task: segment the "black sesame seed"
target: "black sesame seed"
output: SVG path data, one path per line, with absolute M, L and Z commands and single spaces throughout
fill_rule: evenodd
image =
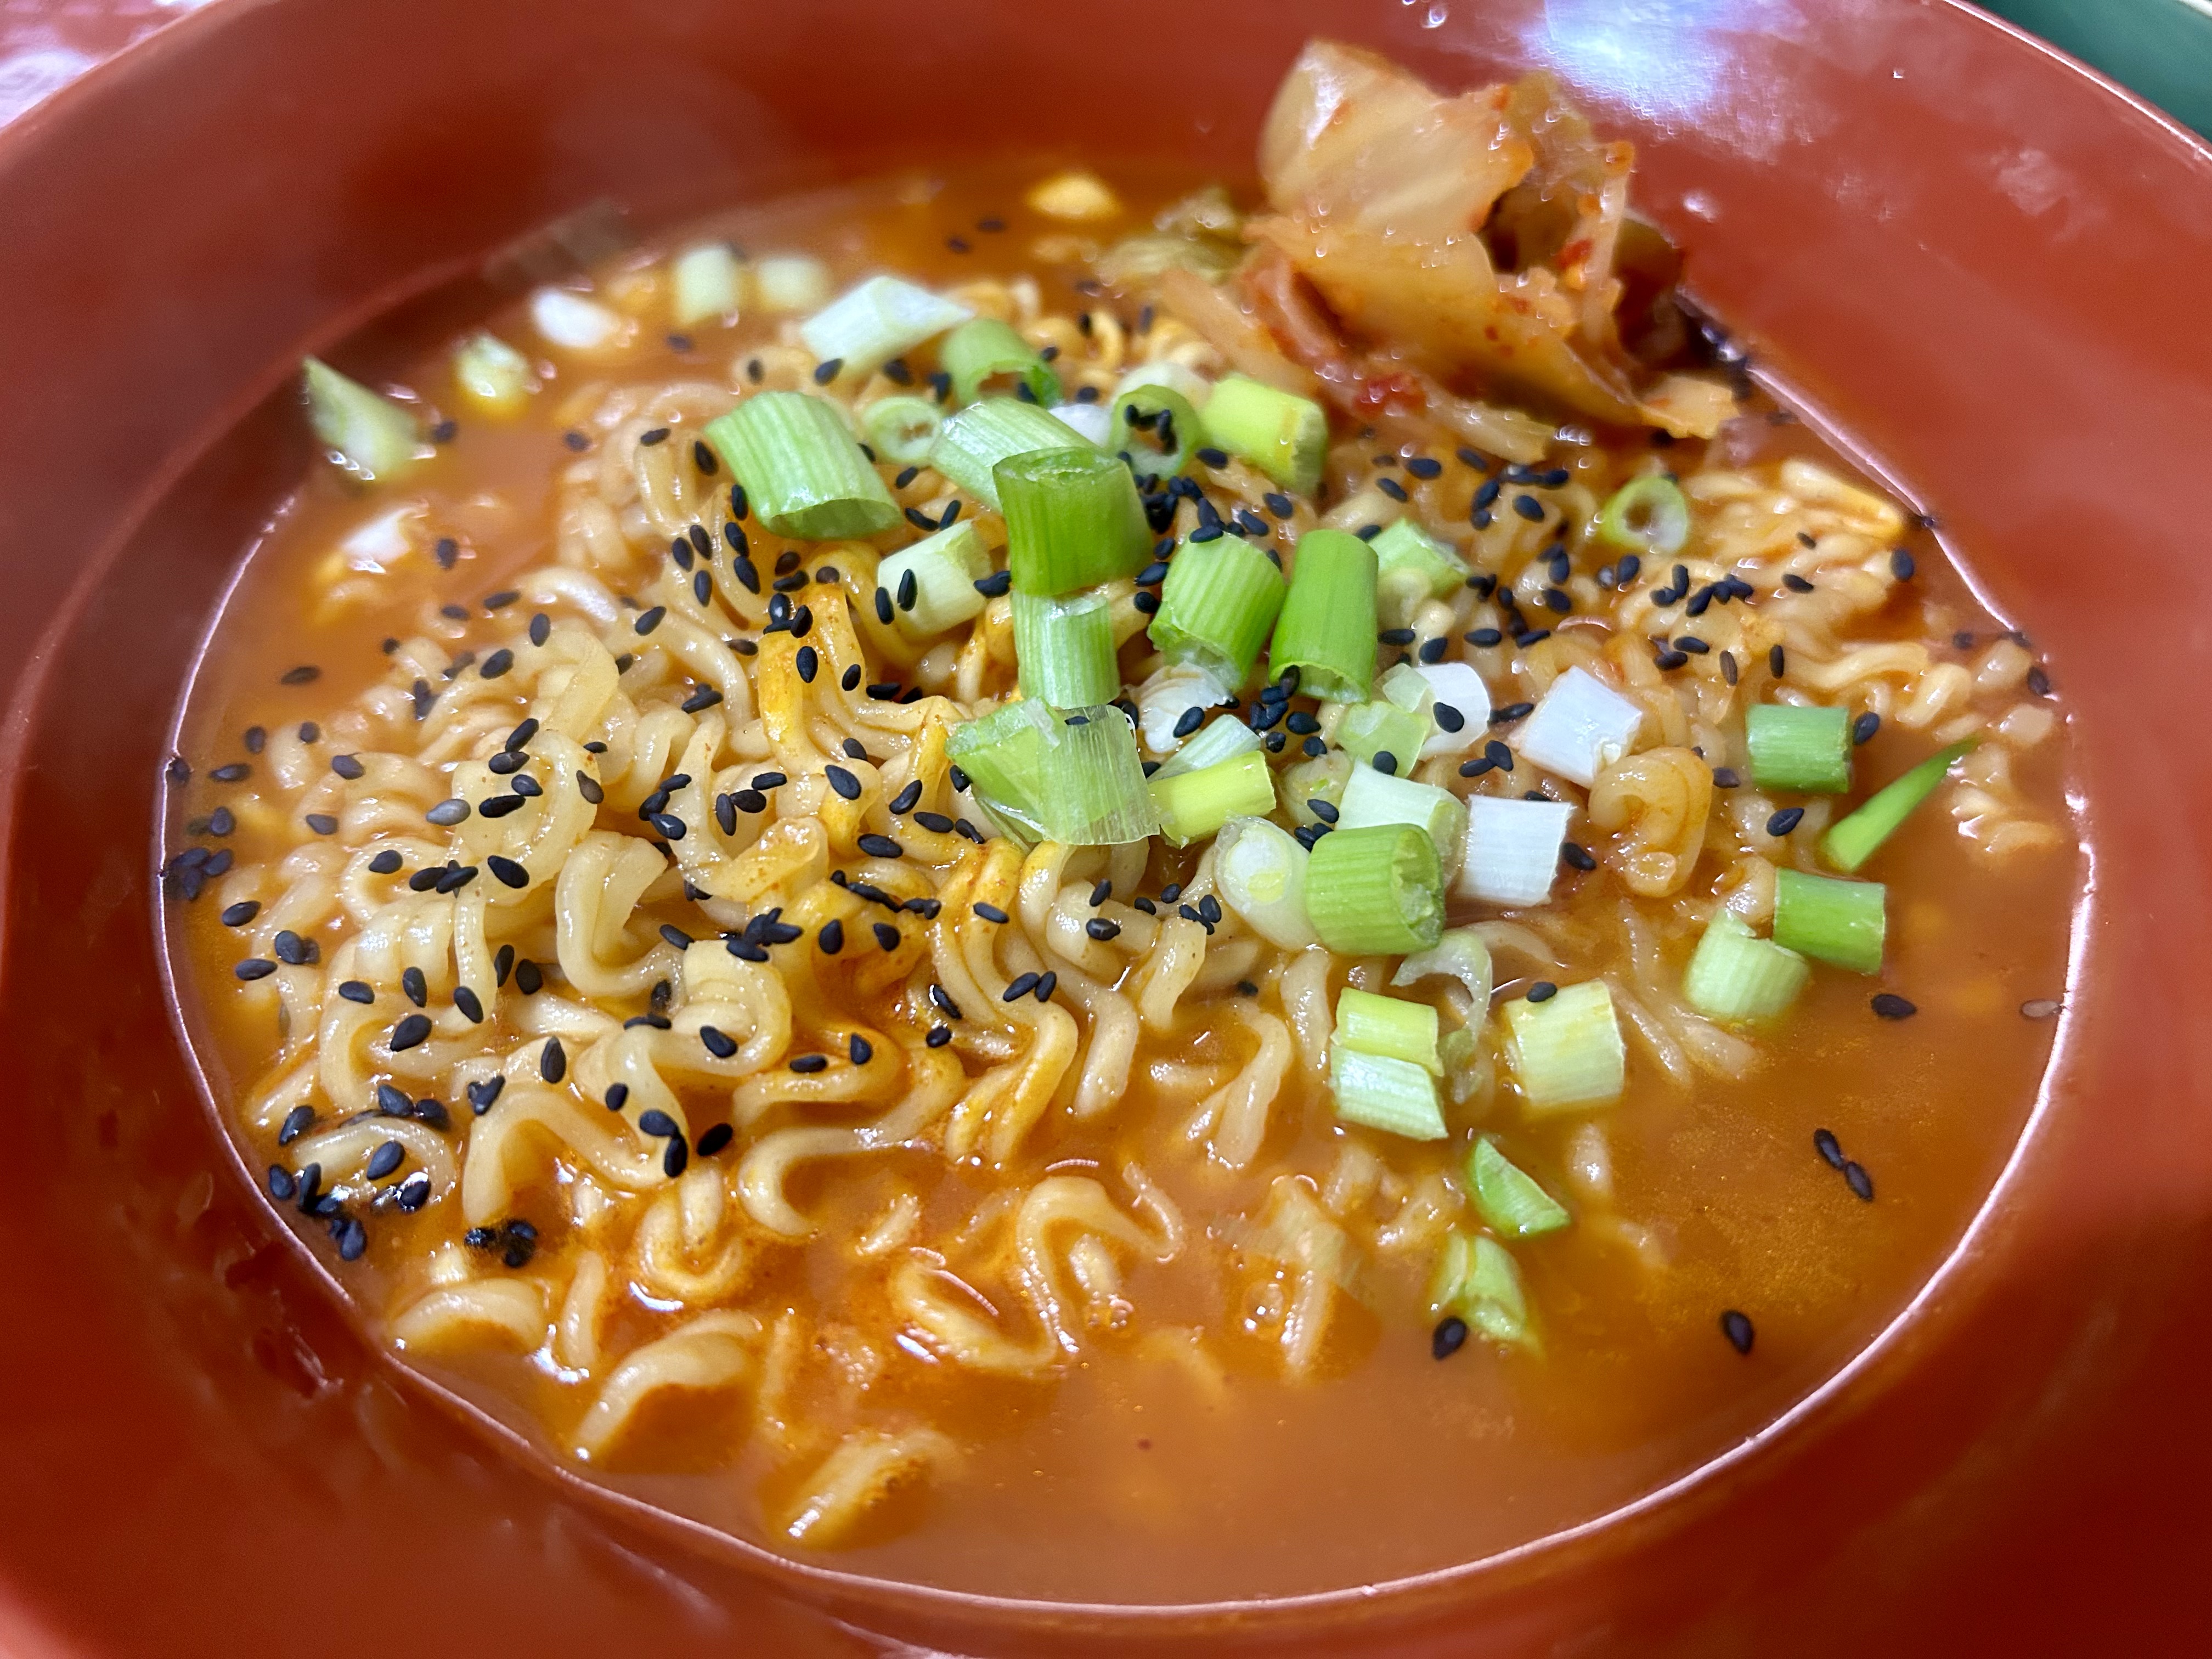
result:
M 260 904 L 254 901 L 241 901 L 227 907 L 218 918 L 223 926 L 233 927 L 242 927 L 252 921 L 259 912 Z
M 1034 991 L 1040 981 L 1040 975 L 1034 972 L 1024 972 L 1011 981 L 1001 996 L 1002 1001 L 1009 1003 L 1018 1000 Z
M 1011 570 L 1002 570 L 990 573 L 985 577 L 975 580 L 973 585 L 977 592 L 988 598 L 1001 596 L 1010 591 L 1012 580 Z
M 869 833 L 861 835 L 856 838 L 856 844 L 860 851 L 873 858 L 895 859 L 903 856 L 903 848 L 899 843 L 889 837 L 876 834 Z
M 1889 562 L 1893 576 L 1899 580 L 1910 580 L 1915 576 L 1917 567 L 1913 556 L 1904 549 L 1892 551 Z
M 474 1115 L 480 1117 L 489 1112 L 503 1090 L 506 1080 L 504 1075 L 495 1075 L 481 1082 L 466 1085 L 465 1091 Z
M 1771 676 L 1776 679 L 1784 678 L 1786 670 L 1786 657 L 1784 647 L 1778 643 L 1771 647 L 1768 655 L 1768 666 Z
M 1093 917 L 1087 920 L 1085 925 L 1086 933 L 1091 939 L 1101 942 L 1109 941 L 1118 936 L 1121 930 L 1120 925 L 1109 919 L 1099 917 Z
M 395 1172 L 404 1160 L 405 1149 L 403 1144 L 395 1139 L 386 1139 L 372 1152 L 364 1167 L 364 1174 L 368 1180 L 380 1180 Z
M 536 994 L 542 987 L 544 981 L 543 971 L 536 962 L 525 958 L 516 963 L 514 972 L 514 981 L 518 990 L 526 996 Z
M 1911 1018 L 1917 1012 L 1917 1006 L 1902 996 L 1888 993 L 1881 993 L 1872 997 L 1870 1006 L 1876 1015 L 1885 1019 L 1901 1020 Z
M 211 781 L 222 783 L 232 783 L 245 781 L 251 774 L 251 767 L 243 763 L 233 763 L 212 769 L 209 775 Z
M 872 925 L 872 931 L 881 950 L 887 952 L 897 950 L 902 941 L 902 936 L 895 926 L 883 922 L 876 922 Z
M 471 809 L 467 802 L 457 797 L 440 801 L 423 814 L 427 821 L 438 827 L 452 827 L 463 822 L 470 816 Z
M 1538 981 L 1532 984 L 1527 993 L 1527 1000 L 1532 1003 L 1540 1003 L 1549 1000 L 1557 994 L 1559 988 L 1555 983 L 1546 981 Z
M 995 905 L 986 902 L 977 902 L 972 907 L 974 913 L 985 921 L 995 924 L 1006 924 L 1009 919 L 1007 913 Z
M 1456 1316 L 1449 1316 L 1437 1324 L 1431 1335 L 1431 1352 L 1434 1358 L 1440 1361 L 1449 1358 L 1458 1352 L 1467 1340 L 1469 1329 L 1464 1320 Z
M 902 788 L 889 805 L 889 809 L 894 815 L 902 815 L 911 811 L 920 799 L 922 786 L 919 780 L 914 780 Z
M 1587 872 L 1595 870 L 1596 860 L 1589 851 L 1576 842 L 1567 842 L 1561 844 L 1561 858 L 1571 867 L 1581 872 Z
M 540 1053 L 538 1066 L 541 1078 L 549 1084 L 559 1084 L 566 1077 L 567 1058 L 558 1036 L 548 1038 Z
M 1862 1165 L 1854 1161 L 1846 1161 L 1841 1167 L 1846 1182 L 1853 1194 L 1863 1201 L 1872 1202 L 1874 1198 L 1874 1186 L 1870 1176 Z
M 243 981 L 252 982 L 276 972 L 277 963 L 268 959 L 250 957 L 240 961 L 234 965 L 234 971 L 235 977 Z
M 1715 788 L 1731 789 L 1740 787 L 1741 778 L 1734 768 L 1717 767 L 1712 769 L 1712 779 Z
M 1755 1332 L 1751 1320 L 1741 1311 L 1730 1310 L 1723 1313 L 1720 1319 L 1720 1327 L 1726 1339 L 1740 1355 L 1748 1355 L 1752 1351 L 1755 1339 Z
M 430 1020 L 423 1014 L 418 1012 L 406 1015 L 393 1026 L 389 1039 L 389 1048 L 392 1052 L 399 1052 L 416 1047 L 428 1037 L 432 1028 Z
M 826 1071 L 830 1063 L 828 1056 L 819 1054 L 807 1054 L 793 1057 L 788 1063 L 789 1070 L 800 1074 L 814 1074 Z
M 1875 734 L 1881 725 L 1881 715 L 1872 711 L 1868 711 L 1856 717 L 1851 726 L 1851 739 L 1855 745 L 1863 744 Z
M 358 980 L 348 980 L 341 982 L 337 988 L 338 994 L 345 1000 L 361 1004 L 374 1003 L 375 992 L 367 982 Z
M 2026 684 L 2032 693 L 2039 696 L 2049 696 L 2051 692 L 2051 684 L 2045 670 L 2038 665 L 2030 666 L 2026 676 Z
M 857 799 L 862 792 L 860 781 L 848 769 L 831 763 L 824 768 L 824 775 L 833 789 L 841 797 L 847 799 Z
M 1770 836 L 1781 837 L 1790 834 L 1799 824 L 1805 814 L 1802 807 L 1790 807 L 1778 811 L 1770 816 L 1765 826 L 1766 832 Z

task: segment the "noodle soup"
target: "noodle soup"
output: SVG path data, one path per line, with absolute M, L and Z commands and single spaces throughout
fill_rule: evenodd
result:
M 2059 707 L 2030 648 L 1980 607 L 1923 525 L 1746 381 L 1725 338 L 1674 301 L 1671 248 L 1625 214 L 1629 162 L 1534 82 L 1443 100 L 1374 60 L 1317 46 L 1295 70 L 1261 145 L 1265 189 L 1013 165 L 763 206 L 522 296 L 379 392 L 311 365 L 319 464 L 257 548 L 186 711 L 165 884 L 231 1133 L 379 1343 L 596 1483 L 770 1548 L 876 1574 L 997 1594 L 1144 1601 L 1297 1593 L 1448 1565 L 1603 1514 L 1739 1443 L 1837 1370 L 1899 1310 L 1957 1238 L 2009 1151 L 2047 1055 L 2073 879 Z

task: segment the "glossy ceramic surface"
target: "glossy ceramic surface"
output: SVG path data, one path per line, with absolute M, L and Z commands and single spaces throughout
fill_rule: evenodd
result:
M 2197 1012 L 2212 992 L 2203 823 L 2212 783 L 2192 731 L 2208 659 L 2201 500 L 2212 410 L 2212 155 L 2063 60 L 1959 6 L 1901 0 L 1717 0 L 1628 9 L 1606 0 L 1215 5 L 1203 15 L 1135 0 L 1105 33 L 1090 14 L 949 0 L 917 39 L 909 9 L 589 3 L 220 0 L 37 107 L 0 138 L 0 550 L 11 583 L 0 639 L 9 676 L 0 1014 L 11 1176 L 1 1209 L 0 1651 L 73 1655 L 508 1650 L 876 1651 L 853 1624 L 965 1651 L 1776 1652 L 2195 1650 L 2212 1630 L 2191 1581 L 2212 1454 L 2194 1405 L 2212 1345 L 2212 1139 Z M 284 386 L 298 354 L 453 277 L 554 216 L 608 198 L 642 221 L 914 158 L 901 135 L 928 132 L 940 157 L 1005 148 L 1187 154 L 1237 173 L 1279 70 L 1310 32 L 1363 39 L 1446 81 L 1545 64 L 1643 150 L 1641 201 L 1692 248 L 1692 283 L 1785 388 L 1936 514 L 1995 605 L 2036 638 L 2069 699 L 2094 878 L 2060 1059 L 2033 1127 L 1980 1226 L 1904 1322 L 1824 1394 L 1696 1479 L 1595 1527 L 1383 1595 L 1137 1618 L 874 1594 L 863 1583 L 776 1584 L 581 1506 L 400 1395 L 263 1223 L 204 1123 L 158 988 L 149 877 L 161 733 L 187 659 L 240 545 L 308 456 Z

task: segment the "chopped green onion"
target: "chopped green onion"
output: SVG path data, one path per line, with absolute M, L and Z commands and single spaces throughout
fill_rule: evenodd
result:
M 901 511 L 835 408 L 823 399 L 793 392 L 770 391 L 756 393 L 706 426 L 704 434 L 743 484 L 757 519 L 770 532 L 809 540 L 872 537 L 898 523 Z
M 530 362 L 522 353 L 489 331 L 479 330 L 470 337 L 453 356 L 454 378 L 463 394 L 485 411 L 496 415 L 510 415 L 518 411 L 538 386 Z
M 1628 752 L 1643 725 L 1644 711 L 1637 702 L 1614 690 L 1583 668 L 1574 667 L 1555 679 L 1514 738 L 1514 747 L 1528 761 L 1587 788 L 1601 771 Z
M 1419 665 L 1403 662 L 1393 665 L 1382 678 L 1375 688 L 1382 700 L 1421 718 L 1425 725 L 1435 700 L 1434 690 Z
M 974 317 L 970 308 L 896 277 L 878 275 L 864 281 L 799 325 L 799 337 L 820 363 L 838 362 L 842 376 L 865 376 L 885 362 Z
M 1746 709 L 1744 727 L 1753 785 L 1764 790 L 1832 793 L 1848 790 L 1851 776 L 1850 716 L 1847 709 L 1784 704 L 1756 704 Z
M 1472 1005 L 1471 1020 L 1479 1025 L 1486 1018 L 1492 990 L 1492 965 L 1490 952 L 1480 935 L 1472 927 L 1446 930 L 1431 949 L 1405 957 L 1390 981 L 1395 987 L 1407 987 L 1432 975 L 1456 979 L 1465 989 Z
M 1401 954 L 1433 946 L 1441 934 L 1443 907 L 1442 871 L 1434 844 L 1427 834 L 1407 823 L 1334 830 L 1314 842 L 1308 866 L 1308 910 L 1317 934 L 1330 949 L 1347 955 Z
M 1248 676 L 1283 604 L 1287 584 L 1273 561 L 1257 547 L 1237 537 L 1222 537 L 1209 544 L 1186 546 L 1171 562 L 1148 633 L 1152 642 L 1170 662 L 1196 664 L 1234 688 Z
M 1465 896 L 1505 907 L 1523 907 L 1547 902 L 1574 809 L 1571 804 L 1475 794 L 1467 798 L 1468 828 L 1457 887 Z
M 1315 811 L 1310 803 L 1319 799 L 1332 808 L 1339 808 L 1354 763 L 1351 757 L 1337 750 L 1302 761 L 1285 769 L 1279 775 L 1279 791 L 1282 806 L 1297 826 L 1304 827 L 1323 822 L 1323 816 Z M 1334 816 L 1326 820 L 1334 824 Z
M 1526 1298 L 1516 1265 L 1505 1248 L 1484 1233 L 1470 1236 L 1456 1230 L 1449 1233 L 1429 1288 L 1431 1315 L 1456 1312 L 1469 1326 L 1492 1341 L 1534 1347 Z
M 967 775 L 980 801 L 1032 832 L 1033 836 L 1071 845 L 1111 845 L 1144 840 L 1158 828 L 1137 752 L 1133 728 L 1121 710 L 1106 705 L 1056 713 L 1033 699 L 1023 699 L 955 728 L 947 744 L 948 757 Z
M 1269 653 L 1271 671 L 1277 674 L 1294 666 L 1300 670 L 1299 690 L 1324 701 L 1356 702 L 1365 698 L 1374 673 L 1376 625 L 1375 552 L 1368 544 L 1346 532 L 1319 527 L 1305 533 L 1297 544 L 1291 581 L 1274 630 Z
M 1149 781 L 1149 792 L 1160 823 L 1160 832 L 1171 845 L 1184 846 L 1216 833 L 1231 817 L 1263 815 L 1274 805 L 1273 780 L 1263 751 L 1251 750 L 1207 767 L 1170 775 L 1157 774 Z
M 1340 804 L 1339 831 L 1394 823 L 1412 825 L 1427 835 L 1437 849 L 1443 879 L 1449 881 L 1463 855 L 1468 811 L 1461 800 L 1447 790 L 1407 778 L 1385 775 L 1367 765 L 1354 766 Z
M 392 477 L 409 469 L 419 459 L 417 423 L 413 412 L 311 357 L 303 360 L 305 390 L 311 426 L 317 437 L 335 453 L 334 457 L 355 477 L 371 481 Z
M 1109 600 L 1097 589 L 1057 597 L 1016 591 L 1011 595 L 1018 681 L 1023 695 L 1056 708 L 1072 708 L 1110 702 L 1120 692 L 1121 682 L 1116 659 Z
M 770 312 L 811 311 L 826 302 L 829 297 L 829 271 L 822 261 L 807 255 L 776 255 L 760 258 L 754 269 L 754 295 L 761 307 Z
M 740 308 L 743 267 L 732 246 L 720 242 L 701 245 L 684 251 L 672 261 L 673 319 L 679 327 L 689 327 L 708 319 L 733 319 Z
M 1347 1121 L 1419 1141 L 1440 1139 L 1448 1134 L 1432 1076 L 1420 1066 L 1403 1060 L 1356 1050 L 1340 1039 L 1330 1042 L 1330 1085 L 1338 1116 Z
M 1618 550 L 1650 556 L 1673 557 L 1687 542 L 1692 523 L 1688 500 L 1677 484 L 1664 476 L 1654 474 L 1633 480 L 1617 489 L 1601 509 L 1595 526 L 1597 538 Z
M 1507 1158 L 1490 1135 L 1477 1138 L 1470 1152 L 1468 1167 L 1476 1208 L 1486 1224 L 1499 1233 L 1516 1237 L 1534 1237 L 1567 1226 L 1571 1216 L 1538 1182 Z
M 563 289 L 549 287 L 538 289 L 532 296 L 529 308 L 533 327 L 550 344 L 574 350 L 596 351 L 616 343 L 629 332 L 629 324 L 623 314 L 592 299 Z
M 1318 942 L 1306 910 L 1304 894 L 1309 853 L 1292 836 L 1265 817 L 1245 816 L 1229 818 L 1218 832 L 1214 845 L 1214 873 L 1224 902 L 1267 941 L 1285 950 L 1297 950 Z
M 1125 372 L 1115 387 L 1115 399 L 1137 388 L 1152 386 L 1176 392 L 1195 410 L 1202 410 L 1212 396 L 1212 384 L 1192 369 L 1170 359 L 1138 364 Z
M 993 471 L 1007 529 L 1007 562 L 1015 589 L 1034 594 L 1060 594 L 1131 575 L 1149 558 L 1151 541 L 1144 509 L 1131 474 L 1121 462 L 1087 445 L 1019 454 L 999 462 Z
M 884 558 L 877 568 L 877 585 L 893 599 L 892 614 L 903 633 L 913 638 L 931 637 L 978 615 L 988 602 L 974 584 L 991 573 L 990 553 L 973 520 L 961 520 Z M 911 605 L 899 602 L 906 596 L 908 575 L 914 577 Z
M 1462 1025 L 1443 1032 L 1439 1040 L 1439 1057 L 1445 1069 L 1445 1085 L 1454 1103 L 1463 1104 L 1472 1097 L 1480 1080 L 1476 1070 L 1480 1048 L 1473 1030 Z
M 1949 768 L 1973 748 L 1978 739 L 1969 738 L 1942 750 L 1881 789 L 1826 831 L 1820 845 L 1830 864 L 1848 873 L 1856 872 L 1941 782 Z
M 1060 400 L 1061 386 L 1058 374 L 1010 325 L 996 319 L 975 317 L 955 328 L 939 347 L 939 365 L 951 379 L 956 401 L 963 404 L 974 402 L 988 384 L 1001 375 L 1011 376 L 1027 387 L 1037 405 L 1049 405 Z
M 1418 1065 L 1432 1075 L 1441 1076 L 1443 1069 L 1437 1049 L 1438 1020 L 1436 1008 L 1420 1002 L 1376 994 L 1347 986 L 1340 992 L 1335 1012 L 1335 1040 L 1357 1053 L 1389 1057 Z
M 1881 884 L 1824 878 L 1784 867 L 1778 870 L 1773 926 L 1774 943 L 1795 951 L 1863 974 L 1875 974 L 1881 968 L 1886 935 L 1886 890 Z
M 1449 596 L 1467 579 L 1470 570 L 1449 545 L 1430 536 L 1409 520 L 1401 519 L 1389 525 L 1370 542 L 1378 562 L 1378 611 L 1395 626 L 1409 622 L 1421 601 Z
M 1239 374 L 1231 374 L 1217 383 L 1205 409 L 1206 431 L 1214 444 L 1257 467 L 1279 486 L 1300 494 L 1311 494 L 1318 485 L 1328 443 L 1327 416 L 1319 404 Z
M 1425 712 L 1408 710 L 1385 698 L 1353 704 L 1346 709 L 1334 730 L 1334 743 L 1356 760 L 1370 766 L 1379 753 L 1389 754 L 1398 772 L 1410 771 L 1427 738 L 1431 724 Z
M 1542 1003 L 1519 999 L 1504 1005 L 1508 1055 L 1529 1107 L 1539 1112 L 1607 1103 L 1619 1098 L 1625 1086 L 1626 1050 L 1607 984 L 1600 979 L 1563 987 Z
M 1068 401 L 1051 405 L 1048 412 L 1087 441 L 1102 448 L 1107 447 L 1110 431 L 1109 410 L 1097 402 Z
M 1206 429 L 1192 404 L 1177 390 L 1147 383 L 1121 392 L 1112 404 L 1108 427 L 1108 447 L 1127 454 L 1130 465 L 1140 476 L 1166 477 L 1182 471 L 1194 451 L 1206 443 Z
M 1183 743 L 1152 775 L 1155 780 L 1200 769 L 1261 748 L 1263 740 L 1244 720 L 1230 714 L 1212 720 Z
M 993 469 L 1002 460 L 1041 451 L 1062 449 L 1083 437 L 1043 409 L 1011 398 L 986 398 L 946 419 L 929 457 L 929 464 L 938 471 L 996 511 L 1001 507 Z
M 862 439 L 884 460 L 899 466 L 919 465 L 928 462 L 945 424 L 941 411 L 933 401 L 907 393 L 882 397 L 858 411 Z
M 1739 1023 L 1764 1019 L 1780 1013 L 1791 1005 L 1809 977 L 1810 968 L 1802 956 L 1771 940 L 1760 939 L 1732 911 L 1717 911 L 1691 958 L 1682 982 L 1685 1000 L 1694 1011 L 1713 1019 Z

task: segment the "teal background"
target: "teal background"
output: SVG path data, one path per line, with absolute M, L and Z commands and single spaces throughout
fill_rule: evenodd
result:
M 2212 16 L 2182 0 L 1979 0 L 1984 6 L 2094 66 L 2201 133 L 2212 137 Z

